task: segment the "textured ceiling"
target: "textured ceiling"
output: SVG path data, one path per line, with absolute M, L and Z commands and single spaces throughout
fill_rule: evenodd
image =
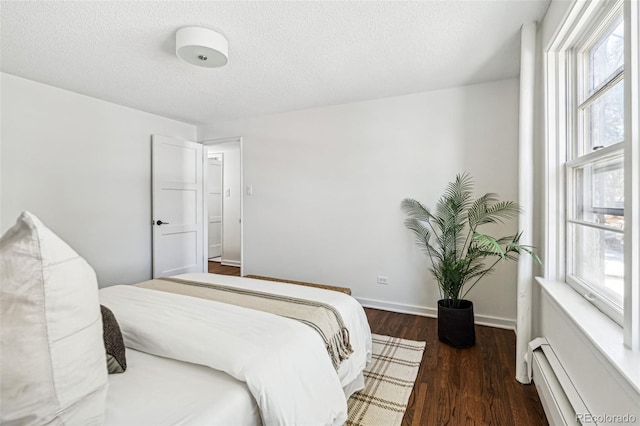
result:
M 519 30 L 522 24 L 542 19 L 550 0 L 386 2 L 232 2 L 196 1 L 3 1 L 1 5 L 1 70 L 8 73 L 138 109 L 196 124 L 210 123 L 324 105 L 338 104 L 495 80 L 517 76 L 519 64 Z M 175 55 L 175 30 L 192 25 L 214 29 L 226 36 L 230 44 L 229 65 L 219 69 L 201 69 L 182 62 Z

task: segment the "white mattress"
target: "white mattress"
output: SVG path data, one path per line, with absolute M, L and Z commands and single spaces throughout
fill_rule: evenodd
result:
M 128 368 L 125 373 L 109 375 L 109 385 L 106 416 L 104 426 L 215 425 L 261 425 L 258 407 L 245 384 L 222 372 L 203 366 L 151 355 L 128 348 L 126 354 Z

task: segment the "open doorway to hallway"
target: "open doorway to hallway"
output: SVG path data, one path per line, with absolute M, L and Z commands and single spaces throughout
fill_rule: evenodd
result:
M 205 248 L 208 260 L 208 272 L 229 275 L 241 275 L 242 259 L 242 200 L 243 196 L 242 185 L 242 141 L 240 137 L 217 140 L 203 141 L 205 164 L 205 176 L 204 205 L 206 221 L 205 228 Z

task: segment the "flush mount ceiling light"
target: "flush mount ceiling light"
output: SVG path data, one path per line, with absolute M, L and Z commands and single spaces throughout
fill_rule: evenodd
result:
M 207 68 L 215 68 L 223 66 L 228 62 L 228 42 L 225 37 L 215 31 L 199 27 L 185 27 L 180 29 L 176 33 L 176 55 L 181 59 L 190 64 Z

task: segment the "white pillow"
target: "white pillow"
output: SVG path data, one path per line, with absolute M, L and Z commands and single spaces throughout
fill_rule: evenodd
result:
M 1 325 L 0 348 L 0 424 L 47 424 L 98 425 L 103 423 L 108 380 L 96 275 L 86 261 L 30 213 L 24 211 L 15 225 L 0 238 L 0 313 Z

